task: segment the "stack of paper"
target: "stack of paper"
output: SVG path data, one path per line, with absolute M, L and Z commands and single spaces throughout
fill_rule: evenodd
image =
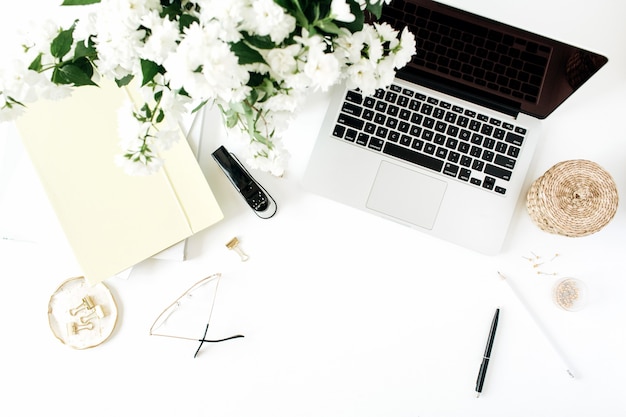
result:
M 222 219 L 223 215 L 187 141 L 183 138 L 161 155 L 165 160 L 165 166 L 159 173 L 148 176 L 129 176 L 114 164 L 114 156 L 120 154 L 117 117 L 118 110 L 128 97 L 127 92 L 111 83 L 103 83 L 101 88 L 83 87 L 76 89 L 71 98 L 60 101 L 44 101 L 29 105 L 27 112 L 16 122 L 24 144 L 62 227 L 88 282 L 95 283 L 114 275 L 167 248 Z

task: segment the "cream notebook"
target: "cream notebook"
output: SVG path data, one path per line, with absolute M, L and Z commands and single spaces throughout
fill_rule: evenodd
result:
M 156 174 L 148 176 L 129 176 L 114 163 L 114 156 L 120 154 L 117 117 L 118 110 L 128 96 L 127 91 L 112 84 L 102 83 L 102 88 L 82 87 L 75 90 L 72 97 L 59 101 L 42 101 L 31 105 L 17 123 L 22 140 L 69 242 L 88 282 L 96 283 L 114 275 L 210 226 L 223 218 L 222 212 L 184 136 L 169 150 L 161 154 L 165 161 L 164 168 Z

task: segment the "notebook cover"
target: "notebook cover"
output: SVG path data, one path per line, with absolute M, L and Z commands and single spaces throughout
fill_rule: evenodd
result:
M 41 101 L 28 106 L 26 113 L 16 123 L 27 151 L 87 281 L 93 284 L 112 276 L 146 259 L 221 220 L 223 214 L 182 132 L 181 139 L 169 150 L 162 153 L 166 165 L 158 173 L 147 176 L 130 176 L 114 163 L 114 156 L 120 154 L 117 117 L 119 109 L 128 97 L 128 92 L 112 83 L 103 82 L 101 87 L 82 87 L 75 90 L 72 97 L 59 101 Z

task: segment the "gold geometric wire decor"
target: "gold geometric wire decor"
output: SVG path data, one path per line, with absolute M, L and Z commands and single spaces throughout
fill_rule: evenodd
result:
M 616 185 L 611 175 L 596 163 L 591 161 L 579 159 L 559 162 L 548 170 L 532 184 L 527 194 L 527 201 L 526 206 L 532 220 L 543 230 L 550 233 L 573 237 L 579 237 L 589 235 L 598 231 L 608 224 L 616 214 L 618 203 L 618 194 Z

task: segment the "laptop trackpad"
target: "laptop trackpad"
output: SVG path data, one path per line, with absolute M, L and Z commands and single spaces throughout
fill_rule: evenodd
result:
M 405 168 L 398 165 L 382 161 L 366 205 L 368 208 L 406 222 L 428 229 L 432 229 L 447 186 L 446 182 Z

